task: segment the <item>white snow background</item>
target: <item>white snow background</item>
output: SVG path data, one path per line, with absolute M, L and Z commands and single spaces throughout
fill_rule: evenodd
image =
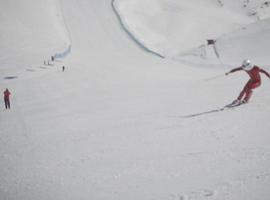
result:
M 262 74 L 262 86 L 256 89 L 249 104 L 220 112 L 211 112 L 226 105 L 236 98 L 248 79 L 247 73 L 238 72 L 225 77 L 225 72 L 240 65 L 243 59 L 248 58 L 255 64 L 269 71 L 270 33 L 270 2 L 265 0 L 203 0 L 64 0 L 1 0 L 0 5 L 0 92 L 9 87 L 11 94 L 11 109 L 5 111 L 1 97 L 0 122 L 0 200 L 226 200 L 269 200 L 270 196 L 270 123 L 270 80 Z M 45 65 L 52 55 L 64 55 Z M 206 45 L 206 39 L 216 39 L 215 45 Z M 199 114 L 189 118 L 184 116 Z M 62 73 L 62 66 L 67 68 Z

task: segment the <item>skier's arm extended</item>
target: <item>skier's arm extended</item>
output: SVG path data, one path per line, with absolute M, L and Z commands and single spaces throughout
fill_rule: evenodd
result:
M 267 77 L 268 75 L 268 78 L 270 78 L 270 74 L 266 71 L 262 69 L 260 69 L 260 72 L 264 73 Z
M 225 74 L 225 75 L 229 75 L 231 73 L 238 71 L 243 70 L 243 67 L 239 67 L 234 69 L 233 69 L 230 71 L 226 73 Z

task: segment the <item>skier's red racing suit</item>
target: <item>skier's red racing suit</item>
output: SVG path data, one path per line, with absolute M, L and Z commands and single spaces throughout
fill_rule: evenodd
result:
M 4 93 L 4 99 L 5 107 L 6 109 L 10 108 L 10 104 L 9 97 L 11 93 L 10 94 L 9 90 L 5 90 Z
M 259 66 L 254 66 L 253 68 L 249 70 L 245 70 L 243 67 L 239 67 L 232 70 L 229 72 L 231 73 L 242 70 L 246 71 L 250 77 L 249 81 L 248 81 L 243 89 L 240 93 L 237 99 L 241 101 L 241 100 L 245 94 L 244 101 L 248 102 L 252 94 L 252 89 L 254 89 L 260 86 L 261 84 L 261 79 L 260 72 L 263 73 L 270 78 L 270 74 L 264 70 L 258 67 Z

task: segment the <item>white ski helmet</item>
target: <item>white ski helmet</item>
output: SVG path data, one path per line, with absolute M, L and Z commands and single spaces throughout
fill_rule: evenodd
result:
M 242 66 L 245 70 L 249 70 L 253 68 L 253 65 L 250 60 L 247 59 L 243 60 L 242 65 Z

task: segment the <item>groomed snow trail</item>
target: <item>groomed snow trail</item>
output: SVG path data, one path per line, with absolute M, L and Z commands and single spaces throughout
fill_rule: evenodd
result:
M 270 108 L 266 106 L 270 99 L 270 83 L 263 77 L 264 84 L 254 93 L 254 98 L 250 104 L 224 112 L 184 120 L 180 116 L 210 110 L 227 104 L 238 94 L 247 78 L 244 74 L 237 76 L 222 77 L 209 81 L 205 81 L 211 77 L 224 73 L 228 69 L 216 69 L 188 67 L 178 63 L 156 57 L 143 51 L 134 44 L 122 29 L 112 9 L 110 0 L 94 0 L 88 1 L 66 0 L 60 2 L 62 13 L 72 41 L 72 52 L 66 59 L 54 63 L 54 66 L 43 66 L 43 61 L 30 69 L 28 65 L 21 65 L 21 58 L 14 56 L 12 63 L 16 63 L 17 68 L 9 68 L 7 63 L 4 69 L 4 76 L 0 80 L 0 89 L 9 88 L 12 94 L 10 111 L 0 109 L 0 200 L 46 200 L 50 199 L 61 200 L 88 199 L 101 200 L 147 200 L 151 199 L 184 200 L 207 200 L 211 199 L 226 200 L 252 199 L 268 200 L 270 179 L 269 118 Z M 31 38 L 25 37 L 22 43 L 31 44 L 38 44 L 39 38 Z M 44 51 L 34 47 L 32 51 L 42 58 Z M 43 19 L 47 19 L 53 27 L 52 16 L 44 14 Z M 59 41 L 56 36 L 43 41 Z M 9 75 L 16 75 L 17 79 L 4 79 Z M 55 42 L 60 49 L 64 46 L 62 42 Z M 3 56 L 12 57 L 11 49 Z M 61 65 L 66 65 L 66 72 L 61 72 Z M 0 3 L 0 7 L 8 8 L 4 3 Z M 48 11 L 53 4 L 46 4 Z M 51 48 L 52 54 L 58 48 Z M 51 45 L 45 47 L 47 53 Z M 65 36 L 61 41 L 67 40 Z

